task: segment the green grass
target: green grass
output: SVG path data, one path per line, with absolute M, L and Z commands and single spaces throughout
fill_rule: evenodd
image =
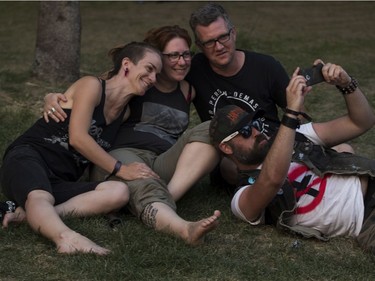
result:
M 112 249 L 113 253 L 105 258 L 81 254 L 66 256 L 57 254 L 53 244 L 44 238 L 32 232 L 26 224 L 0 231 L 0 280 L 218 280 L 372 280 L 375 275 L 374 257 L 362 252 L 351 238 L 337 238 L 325 243 L 314 240 L 307 240 L 278 231 L 268 226 L 252 227 L 233 218 L 230 212 L 230 199 L 224 192 L 211 187 L 206 177 L 178 203 L 178 213 L 189 221 L 210 215 L 215 208 L 222 211 L 219 228 L 208 236 L 207 243 L 199 247 L 189 247 L 177 238 L 158 233 L 144 226 L 135 218 L 127 214 L 122 217 L 124 224 L 115 230 L 110 229 L 105 218 L 65 219 L 68 225 L 102 245 Z M 227 2 L 223 4 L 230 13 L 239 33 L 238 47 L 270 54 L 279 59 L 291 75 L 296 66 L 308 66 L 316 58 L 340 64 L 358 79 L 371 104 L 375 104 L 375 78 L 374 74 L 375 56 L 375 33 L 373 27 L 375 11 L 375 2 Z M 51 85 L 29 77 L 34 55 L 38 2 L 0 2 L 0 155 L 9 143 L 40 116 L 42 99 L 47 92 L 63 90 L 66 85 Z M 119 44 L 134 40 L 141 40 L 148 29 L 157 26 L 169 24 L 178 24 L 190 30 L 187 22 L 191 11 L 202 4 L 201 2 L 142 2 L 81 2 L 82 28 L 81 73 L 86 74 L 98 74 L 107 69 L 110 62 L 106 55 L 109 49 Z M 345 109 L 342 97 L 333 87 L 317 85 L 307 99 L 307 107 L 311 116 L 317 121 L 324 120 L 343 114 Z M 351 143 L 359 154 L 375 158 L 374 140 L 375 134 L 374 129 Z M 199 121 L 192 109 L 193 125 Z M 299 247 L 292 247 L 295 241 L 300 242 Z

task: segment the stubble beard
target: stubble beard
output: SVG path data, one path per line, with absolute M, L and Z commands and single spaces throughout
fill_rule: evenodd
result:
M 237 161 L 243 165 L 252 165 L 250 166 L 258 165 L 262 164 L 264 160 L 266 157 L 271 145 L 271 142 L 269 141 L 261 146 L 260 147 L 260 142 L 264 140 L 265 139 L 263 135 L 259 135 L 255 140 L 253 148 L 240 148 L 232 146 L 233 154 Z

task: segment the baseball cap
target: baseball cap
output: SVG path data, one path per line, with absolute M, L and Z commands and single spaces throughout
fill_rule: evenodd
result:
M 239 130 L 250 123 L 253 120 L 263 116 L 265 112 L 260 109 L 252 112 L 248 112 L 239 107 L 235 105 L 228 105 L 219 109 L 215 114 L 210 123 L 209 132 L 212 144 L 217 145 L 225 138 L 231 134 Z

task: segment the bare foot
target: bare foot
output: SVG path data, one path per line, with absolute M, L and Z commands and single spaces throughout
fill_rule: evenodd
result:
M 206 234 L 215 229 L 218 225 L 218 218 L 220 217 L 221 213 L 220 211 L 216 210 L 215 210 L 213 215 L 209 217 L 196 222 L 193 222 L 189 223 L 188 230 L 188 236 L 186 240 L 187 243 L 191 245 L 198 245 L 203 243 L 204 238 Z
M 15 223 L 17 224 L 22 222 L 26 220 L 26 214 L 22 207 L 17 207 L 15 211 L 10 213 L 6 213 L 4 216 L 2 224 L 3 229 L 8 227 L 10 223 Z
M 68 231 L 63 233 L 62 233 L 60 237 L 61 242 L 60 240 L 57 244 L 56 242 L 57 248 L 58 253 L 71 254 L 80 252 L 85 253 L 91 253 L 99 255 L 107 255 L 111 251 L 96 244 L 92 241 L 78 233 L 73 231 Z

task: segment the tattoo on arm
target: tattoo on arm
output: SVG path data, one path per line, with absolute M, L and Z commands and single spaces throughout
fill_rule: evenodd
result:
M 141 217 L 144 224 L 152 228 L 155 228 L 156 222 L 156 218 L 155 218 L 158 211 L 158 209 L 152 206 L 154 205 L 150 204 L 146 206 L 143 212 Z

